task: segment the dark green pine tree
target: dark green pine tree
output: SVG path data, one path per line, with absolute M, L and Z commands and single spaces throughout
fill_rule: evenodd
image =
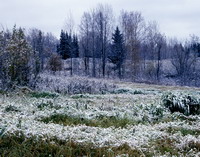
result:
M 117 26 L 114 35 L 113 33 L 112 40 L 113 40 L 112 45 L 112 50 L 110 55 L 109 58 L 112 63 L 116 65 L 116 67 L 118 70 L 118 75 L 121 80 L 122 76 L 122 67 L 124 60 L 125 54 L 124 43 L 123 36 L 120 31 L 118 27 Z
M 57 48 L 58 53 L 62 56 L 62 59 L 66 59 L 70 58 L 69 45 L 69 39 L 67 38 L 69 38 L 67 33 L 65 33 L 62 29 L 60 37 L 60 43 Z
M 200 57 L 200 43 L 195 43 L 191 45 L 191 49 L 196 53 L 197 53 L 198 57 Z
M 71 34 L 65 33 L 62 29 L 60 37 L 60 42 L 58 46 L 57 44 L 57 53 L 59 53 L 62 57 L 62 59 L 75 58 L 79 57 L 79 52 L 78 37 L 75 35 L 71 36 Z
M 65 49 L 67 54 L 67 58 L 72 58 L 73 57 L 72 52 L 72 39 L 71 34 L 68 34 L 67 31 L 65 35 L 66 37 Z
M 72 48 L 73 59 L 74 58 L 78 58 L 79 56 L 79 51 L 78 38 L 76 35 L 73 35 Z

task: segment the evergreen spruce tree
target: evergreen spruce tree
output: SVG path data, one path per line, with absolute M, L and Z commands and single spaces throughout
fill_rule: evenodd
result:
M 60 43 L 57 47 L 57 51 L 62 57 L 62 59 L 66 59 L 70 58 L 70 73 L 72 76 L 73 72 L 73 58 L 75 58 L 79 57 L 79 52 L 78 39 L 76 35 L 73 35 L 73 38 L 72 35 L 67 33 L 62 30 L 61 32 L 60 39 Z
M 70 33 L 69 35 L 66 31 L 66 52 L 68 56 L 68 58 L 73 58 L 72 45 L 72 38 Z
M 57 51 L 62 57 L 62 59 L 75 58 L 79 57 L 79 52 L 78 37 L 75 35 L 74 34 L 72 38 L 72 35 L 67 33 L 62 30 L 61 33 L 60 38 L 60 42 L 58 46 L 57 47 Z
M 121 80 L 122 76 L 122 67 L 125 55 L 124 52 L 125 54 L 124 47 L 124 43 L 123 36 L 120 31 L 118 27 L 117 26 L 115 32 L 112 37 L 113 42 L 112 45 L 112 49 L 111 53 L 109 57 L 110 61 L 114 64 L 116 64 L 116 68 L 118 69 L 118 75 Z
M 32 51 L 30 47 L 30 46 L 26 40 L 25 35 L 22 28 L 17 29 L 14 26 L 13 30 L 11 39 L 10 39 L 6 48 L 7 57 L 5 61 L 7 70 L 8 71 L 8 75 L 11 85 L 13 84 L 22 85 L 26 85 L 30 82 L 29 81 L 31 74 L 30 60 L 31 60 Z
M 196 53 L 197 53 L 198 57 L 200 57 L 200 43 L 195 43 L 191 45 L 192 50 Z
M 72 51 L 73 55 L 72 54 L 73 58 L 78 58 L 79 56 L 79 51 L 78 38 L 76 35 L 73 35 L 72 47 Z
M 68 34 L 66 33 L 62 30 L 61 32 L 60 39 L 60 43 L 57 49 L 59 50 L 57 50 L 62 57 L 63 60 L 64 58 L 64 60 L 69 58 L 70 56 L 69 52 L 68 48 L 69 50 L 68 38 Z

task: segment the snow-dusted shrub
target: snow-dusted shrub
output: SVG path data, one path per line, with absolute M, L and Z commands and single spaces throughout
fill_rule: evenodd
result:
M 6 94 L 7 92 L 1 89 L 0 88 L 0 94 Z M 1 85 L 0 87 L 1 88 Z
M 53 108 L 53 103 L 51 102 L 47 102 L 49 103 L 43 103 L 37 104 L 37 107 L 41 110 L 47 107 L 52 108 Z
M 31 92 L 30 95 L 31 97 L 40 98 L 54 98 L 58 97 L 58 94 L 46 92 Z
M 130 89 L 120 88 L 118 90 L 117 88 L 114 92 L 114 94 L 123 94 L 130 93 Z
M 72 95 L 71 98 L 75 99 L 84 98 L 92 98 L 92 96 L 88 94 L 74 94 L 76 95 Z
M 62 61 L 61 56 L 57 55 L 59 54 L 54 53 L 54 55 L 53 53 L 48 61 L 48 65 L 47 65 L 49 70 L 54 71 L 52 72 L 61 71 L 63 67 L 63 65 Z
M 135 89 L 137 90 L 135 90 L 126 88 L 119 88 L 113 91 L 115 92 L 112 93 L 117 94 L 144 94 L 144 92 L 140 90 Z
M 18 112 L 19 110 L 18 111 L 17 107 L 10 105 L 5 108 L 5 112 Z
M 178 112 L 182 113 L 186 115 L 196 114 L 200 114 L 200 100 L 197 98 L 189 94 L 181 94 L 183 93 L 175 94 L 171 93 L 167 93 L 162 96 L 162 102 L 165 107 L 169 108 L 169 109 L 172 113 L 174 112 Z
M 78 77 L 69 77 L 61 75 L 53 76 L 55 75 L 46 74 L 42 74 L 38 80 L 36 86 L 36 90 L 47 91 L 60 93 L 67 94 L 83 94 L 87 93 L 92 94 L 103 94 L 112 92 L 116 89 L 116 85 L 112 84 L 113 83 L 108 83 L 104 80 L 93 79 Z

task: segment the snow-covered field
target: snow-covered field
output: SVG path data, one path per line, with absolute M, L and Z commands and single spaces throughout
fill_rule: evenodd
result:
M 159 86 L 108 81 L 107 83 L 100 80 L 75 78 L 81 82 L 75 86 L 69 85 L 69 81 L 76 80 L 72 78 L 67 79 L 57 78 L 53 76 L 49 76 L 37 86 L 38 90 L 49 91 L 53 92 L 53 88 L 57 89 L 61 93 L 51 96 L 35 96 L 32 94 L 25 94 L 19 91 L 14 93 L 0 94 L 0 128 L 1 136 L 19 131 L 28 137 L 34 136 L 54 138 L 55 137 L 60 140 L 71 141 L 83 144 L 91 144 L 95 147 L 113 147 L 125 144 L 129 145 L 133 149 L 141 150 L 141 152 L 150 151 L 156 156 L 172 156 L 173 154 L 171 149 L 176 150 L 175 156 L 200 156 L 200 119 L 199 115 L 194 115 L 186 116 L 180 113 L 171 113 L 166 109 L 162 103 L 161 98 L 163 94 L 168 91 L 175 93 L 188 93 L 200 98 L 200 92 L 198 88 L 171 87 Z M 97 123 L 97 126 L 92 126 L 88 123 L 73 124 L 67 125 L 64 123 L 56 123 L 53 121 L 44 122 L 44 118 L 49 118 L 53 115 L 66 115 L 72 118 L 77 118 L 89 121 L 93 123 Z M 109 124 L 108 126 L 98 125 L 99 120 L 112 118 L 116 119 L 116 123 L 124 118 L 125 124 L 120 126 Z M 65 91 L 66 88 L 79 88 L 80 85 L 82 89 L 87 79 L 88 94 L 85 90 L 76 89 L 74 94 L 69 89 Z M 169 145 L 170 148 L 163 152 L 160 151 L 162 143 L 166 147 L 164 143 Z M 59 83 L 60 87 L 56 87 L 55 83 Z M 51 85 L 53 81 L 54 87 Z M 43 82 L 46 86 L 42 85 Z M 91 81 L 92 83 L 90 88 Z

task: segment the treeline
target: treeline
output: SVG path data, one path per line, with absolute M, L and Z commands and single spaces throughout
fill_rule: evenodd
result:
M 12 88 L 17 85 L 28 86 L 34 86 L 37 80 L 37 77 L 39 73 L 44 71 L 47 66 L 47 61 L 50 56 L 56 52 L 56 48 L 58 41 L 51 33 L 43 34 L 40 30 L 36 29 L 32 29 L 26 34 L 24 29 L 20 28 L 16 28 L 15 25 L 12 31 L 6 30 L 0 32 L 0 87 L 6 89 Z
M 115 18 L 111 7 L 106 5 L 98 5 L 97 7 L 88 11 L 83 13 L 79 27 L 78 39 L 79 43 L 79 57 L 83 59 L 84 63 L 84 68 L 81 69 L 82 74 L 93 77 L 101 77 L 125 79 L 142 82 L 157 83 L 165 83 L 165 79 L 171 80 L 180 85 L 199 85 L 198 78 L 200 73 L 198 56 L 200 58 L 200 41 L 198 37 L 194 35 L 191 36 L 189 40 L 182 42 L 175 39 L 167 38 L 158 28 L 158 24 L 154 21 L 146 22 L 141 13 L 136 11 L 121 11 L 119 17 Z M 57 52 L 63 56 L 62 52 Z M 62 38 L 62 31 L 61 33 L 61 40 Z M 78 74 L 80 74 L 79 70 Z
M 14 27 L 12 31 L 4 30 L 0 32 L 0 78 L 2 87 L 10 87 L 14 85 L 29 85 L 33 86 L 37 80 L 37 75 L 47 69 L 53 71 L 69 71 L 69 75 L 81 75 L 100 78 L 116 78 L 140 82 L 166 84 L 166 81 L 172 82 L 179 85 L 185 85 L 200 86 L 200 63 L 199 59 L 200 55 L 200 41 L 198 36 L 192 35 L 189 40 L 182 42 L 175 39 L 167 38 L 164 34 L 159 31 L 157 22 L 146 22 L 144 18 L 140 12 L 132 11 L 121 11 L 119 17 L 115 18 L 111 7 L 107 5 L 99 5 L 95 8 L 83 13 L 79 26 L 78 32 L 73 31 L 71 20 L 67 21 L 70 27 L 61 31 L 59 40 L 50 33 L 44 33 L 37 29 L 32 29 L 27 32 L 23 29 Z

